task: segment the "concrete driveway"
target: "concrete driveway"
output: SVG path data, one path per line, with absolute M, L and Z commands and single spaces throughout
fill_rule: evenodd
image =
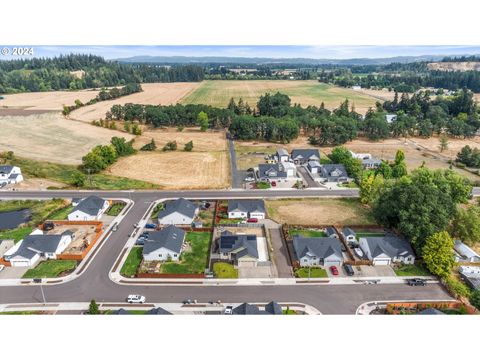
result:
M 5 267 L 4 270 L 0 271 L 0 279 L 18 279 L 22 277 L 27 271 L 30 267 Z

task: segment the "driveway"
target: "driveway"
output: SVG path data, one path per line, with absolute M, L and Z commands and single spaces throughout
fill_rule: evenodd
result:
M 311 188 L 320 187 L 320 186 L 312 177 L 308 171 L 304 166 L 297 166 L 298 174 L 299 172 L 301 176 L 304 180 L 307 185 L 308 188 Z
M 272 221 L 267 219 L 264 223 L 265 223 L 266 231 L 269 232 L 271 244 L 273 248 L 273 261 L 277 269 L 278 277 L 283 278 L 292 277 L 292 270 L 287 250 L 282 237 L 280 225 Z
M 246 175 L 246 171 L 242 171 L 238 170 L 237 165 L 236 151 L 235 150 L 234 142 L 227 134 L 228 140 L 228 146 L 230 155 L 231 175 L 232 181 L 231 185 L 233 189 L 243 188 L 243 179 L 244 179 Z
M 23 275 L 27 272 L 30 267 L 5 267 L 4 270 L 0 271 L 0 279 L 17 279 L 22 278 Z

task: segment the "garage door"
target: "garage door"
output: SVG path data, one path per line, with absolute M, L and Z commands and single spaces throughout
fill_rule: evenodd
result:
M 391 261 L 390 259 L 377 259 L 373 261 L 373 264 L 379 266 L 386 265 L 390 265 Z
M 11 261 L 12 268 L 13 267 L 26 267 L 30 266 L 30 261 L 28 260 L 18 260 L 14 261 Z
M 327 267 L 333 266 L 341 267 L 339 266 L 341 266 L 341 262 L 339 261 L 326 261 L 328 262 L 324 262 L 324 267 L 329 268 Z

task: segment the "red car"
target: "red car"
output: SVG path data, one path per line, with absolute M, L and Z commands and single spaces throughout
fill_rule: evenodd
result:
M 247 222 L 252 223 L 257 223 L 258 221 L 258 219 L 256 218 L 249 218 L 248 217 Z
M 271 181 L 271 183 L 270 183 L 272 187 L 275 187 L 276 186 L 276 182 L 275 181 Z
M 336 276 L 337 275 L 339 274 L 338 270 L 336 266 L 331 266 L 330 269 L 331 273 Z

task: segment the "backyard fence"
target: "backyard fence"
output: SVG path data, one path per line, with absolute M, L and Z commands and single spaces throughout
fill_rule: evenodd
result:
M 102 227 L 103 223 L 99 221 L 53 221 L 54 225 L 95 225 L 95 236 L 81 254 L 61 254 L 57 255 L 57 259 L 62 260 L 74 260 L 79 261 L 83 260 L 99 239 L 103 235 L 103 231 Z

